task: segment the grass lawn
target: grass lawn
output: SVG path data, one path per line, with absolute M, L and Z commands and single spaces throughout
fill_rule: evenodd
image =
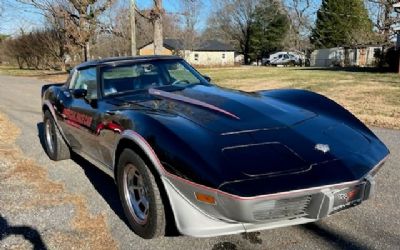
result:
M 400 129 L 400 76 L 396 74 L 386 73 L 356 72 L 351 72 L 327 69 L 321 70 L 310 68 L 283 68 L 261 67 L 235 67 L 233 68 L 209 68 L 199 69 L 201 73 L 208 75 L 212 78 L 215 83 L 221 86 L 247 91 L 252 91 L 283 88 L 290 88 L 305 89 L 317 92 L 327 96 L 345 107 L 366 123 L 373 126 Z M 20 70 L 9 67 L 0 67 L 0 74 L 37 77 L 49 82 L 63 82 L 66 78 L 66 74 L 49 71 Z

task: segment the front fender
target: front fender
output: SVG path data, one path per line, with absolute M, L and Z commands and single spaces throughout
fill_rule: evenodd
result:
M 374 135 L 371 130 L 349 111 L 342 106 L 338 104 L 334 101 L 324 96 L 317 93 L 305 90 L 291 89 L 287 90 L 283 90 L 261 91 L 258 93 L 266 97 L 275 98 L 293 105 L 295 105 L 320 115 L 324 115 L 343 123 L 350 125 L 355 128 L 362 130 L 370 135 Z
M 140 149 L 152 163 L 158 173 L 161 175 L 171 174 L 182 177 L 190 181 L 203 183 L 212 186 L 217 186 L 220 182 L 213 176 L 219 176 L 218 170 L 212 167 L 211 163 L 215 162 L 214 158 L 219 154 L 210 151 L 217 149 L 210 144 L 214 143 L 210 139 L 209 132 L 190 121 L 184 118 L 177 116 L 154 114 L 139 114 L 131 114 L 129 120 L 133 122 L 129 127 L 122 132 L 115 145 L 114 160 L 114 166 L 116 166 L 117 154 L 118 147 L 123 140 L 129 140 L 139 147 Z

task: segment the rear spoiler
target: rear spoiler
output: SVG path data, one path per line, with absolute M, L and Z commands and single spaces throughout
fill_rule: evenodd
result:
M 66 83 L 53 83 L 51 84 L 47 84 L 42 86 L 41 92 L 41 96 L 43 99 L 43 96 L 46 90 L 49 89 L 49 88 L 54 86 L 55 87 L 60 87 L 64 85 Z

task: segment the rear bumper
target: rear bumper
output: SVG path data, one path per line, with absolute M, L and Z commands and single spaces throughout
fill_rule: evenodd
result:
M 201 192 L 217 196 L 217 202 L 213 205 L 200 202 L 195 199 L 195 193 L 200 191 L 195 187 L 183 183 L 174 179 L 163 176 L 162 179 L 170 200 L 170 203 L 174 213 L 176 225 L 178 229 L 182 234 L 196 237 L 207 237 L 256 231 L 281 227 L 303 224 L 313 222 L 347 208 L 360 204 L 361 202 L 370 198 L 374 189 L 375 183 L 372 176 L 370 174 L 361 180 L 353 182 L 315 188 L 308 190 L 295 191 L 282 194 L 262 197 L 237 199 L 224 195 L 220 195 L 212 192 L 212 190 L 201 190 Z

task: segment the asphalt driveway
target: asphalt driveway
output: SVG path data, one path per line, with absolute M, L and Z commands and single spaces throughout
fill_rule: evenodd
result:
M 63 184 L 67 193 L 84 197 L 85 205 L 92 216 L 105 215 L 105 229 L 120 249 L 400 249 L 400 135 L 400 131 L 375 128 L 373 129 L 378 135 L 389 147 L 392 153 L 387 163 L 377 177 L 377 189 L 374 198 L 353 209 L 342 212 L 316 223 L 247 234 L 201 239 L 182 236 L 171 236 L 153 240 L 143 240 L 132 233 L 125 223 L 117 192 L 112 179 L 81 158 L 75 156 L 73 160 L 58 162 L 51 162 L 44 152 L 39 139 L 42 128 L 42 120 L 40 104 L 40 89 L 43 82 L 35 79 L 0 76 L 0 111 L 8 116 L 10 120 L 22 131 L 16 142 L 26 157 L 34 160 L 47 174 L 48 180 Z M 60 211 L 48 206 L 46 211 L 32 211 L 36 215 L 25 218 L 23 227 L 29 227 L 41 240 L 41 247 L 55 246 L 47 236 L 48 231 L 52 229 L 50 225 L 58 224 L 65 225 L 65 230 L 73 230 L 68 228 L 68 213 Z M 0 203 L 0 248 L 7 248 L 6 242 L 2 238 L 1 232 L 5 232 L 4 227 L 20 223 L 20 215 L 10 211 L 9 206 Z M 87 247 L 80 245 L 71 246 L 69 242 L 59 242 L 66 247 L 81 249 Z M 2 196 L 7 195 L 7 190 L 1 189 L 2 181 L 0 178 L 0 202 Z M 22 235 L 14 234 L 15 241 L 26 240 Z M 12 243 L 13 239 L 8 239 L 7 244 Z M 97 223 L 89 220 L 85 223 Z M 38 196 L 39 201 L 44 197 Z M 91 234 L 97 234 L 94 230 Z

